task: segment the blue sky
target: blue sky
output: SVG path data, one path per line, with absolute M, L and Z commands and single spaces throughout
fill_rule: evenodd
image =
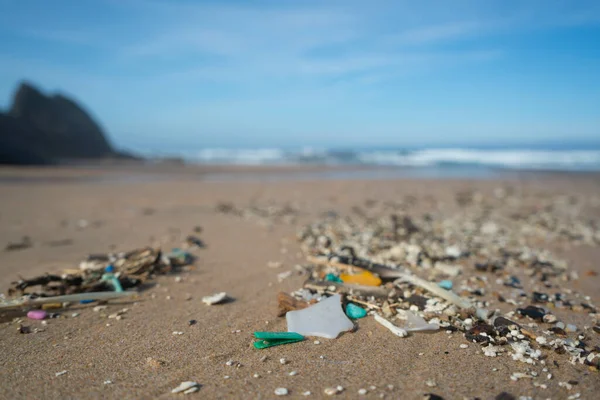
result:
M 7 107 L 17 82 L 26 78 L 46 90 L 71 94 L 91 110 L 118 146 L 132 148 L 172 149 L 208 146 L 415 146 L 592 141 L 600 137 L 600 1 L 552 0 L 355 1 L 296 1 L 73 0 L 0 0 L 0 107 Z

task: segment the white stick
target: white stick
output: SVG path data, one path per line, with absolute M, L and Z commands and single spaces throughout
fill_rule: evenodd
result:
M 121 292 L 97 292 L 81 293 L 68 295 L 49 297 L 41 297 L 33 299 L 26 297 L 3 304 L 0 303 L 0 309 L 50 303 L 74 302 L 84 300 L 106 300 L 136 295 L 139 292 L 133 291 L 125 291 Z
M 407 331 L 393 324 L 392 323 L 381 316 L 375 312 L 374 316 L 375 320 L 380 324 L 385 327 L 398 337 L 405 337 L 409 334 L 408 333 Z
M 453 292 L 442 288 L 434 283 L 409 274 L 405 274 L 394 282 L 407 282 L 420 287 L 429 291 L 435 295 L 444 299 L 454 304 L 462 309 L 474 309 L 477 317 L 482 320 L 486 321 L 488 317 L 489 312 L 485 309 L 475 307 L 471 302 L 457 295 Z

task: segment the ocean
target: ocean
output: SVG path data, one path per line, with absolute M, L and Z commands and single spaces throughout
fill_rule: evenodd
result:
M 353 149 L 331 148 L 268 148 L 204 148 L 167 154 L 150 153 L 145 155 L 156 156 L 179 156 L 189 163 L 227 165 L 269 165 L 273 166 L 290 165 L 362 166 L 397 167 L 429 170 L 438 168 L 463 170 L 484 169 L 550 171 L 600 171 L 600 148 L 526 148 L 522 147 L 504 148 L 476 148 L 464 147 L 399 149 L 395 148 L 373 148 Z

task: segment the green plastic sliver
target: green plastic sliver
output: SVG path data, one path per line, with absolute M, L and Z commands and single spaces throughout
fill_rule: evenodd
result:
M 260 340 L 253 342 L 254 347 L 258 349 L 262 349 L 280 345 L 298 342 L 305 340 L 304 336 L 294 332 L 255 332 L 254 337 Z

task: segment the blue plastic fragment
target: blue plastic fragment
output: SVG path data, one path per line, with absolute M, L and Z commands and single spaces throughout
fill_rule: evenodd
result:
M 443 280 L 438 283 L 438 285 L 442 288 L 447 290 L 451 290 L 452 289 L 453 285 L 452 281 L 448 280 Z
M 111 264 L 109 265 L 105 268 L 105 272 L 109 273 L 113 273 L 114 271 L 114 266 Z
M 357 319 L 365 317 L 367 315 L 367 311 L 361 307 L 358 306 L 352 303 L 348 303 L 346 306 L 346 314 L 349 318 L 353 319 Z
M 328 273 L 325 277 L 325 281 L 329 281 L 333 282 L 342 283 L 343 281 L 338 277 L 332 273 Z
M 80 300 L 80 304 L 89 304 L 94 302 L 96 300 L 87 299 L 89 300 Z

